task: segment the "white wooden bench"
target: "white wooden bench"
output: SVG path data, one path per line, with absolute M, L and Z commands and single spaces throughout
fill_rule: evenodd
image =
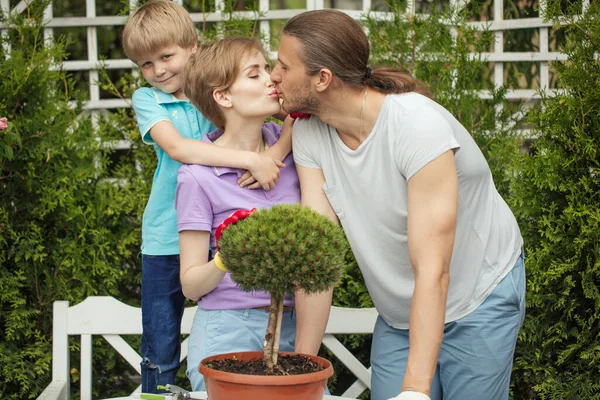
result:
M 53 332 L 52 381 L 37 400 L 69 400 L 70 369 L 69 356 L 69 336 L 81 336 L 80 392 L 82 400 L 92 400 L 92 335 L 101 335 L 137 372 L 141 374 L 141 356 L 120 335 L 142 335 L 141 309 L 127 305 L 110 296 L 93 296 L 76 305 L 70 306 L 67 301 L 56 301 L 53 305 Z M 360 362 L 333 336 L 337 334 L 372 334 L 377 315 L 375 308 L 359 309 L 332 307 L 323 343 L 356 377 L 357 381 L 344 393 L 342 397 L 357 398 L 365 389 L 370 388 L 370 371 Z M 189 335 L 196 307 L 187 307 L 184 313 L 181 330 L 183 334 Z M 188 338 L 182 342 L 181 355 L 182 362 L 187 356 L 188 348 Z

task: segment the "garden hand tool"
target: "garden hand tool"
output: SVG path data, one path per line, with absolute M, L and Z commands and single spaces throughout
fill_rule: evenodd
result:
M 170 393 L 168 399 L 173 400 L 202 400 L 197 398 L 191 397 L 190 391 L 189 391 L 178 386 L 173 384 L 168 384 L 166 385 L 160 385 L 156 387 L 159 389 L 165 390 Z M 163 400 L 168 398 L 165 397 L 162 397 Z M 154 398 L 147 400 L 155 400 Z
M 142 393 L 138 393 L 140 394 L 134 394 L 133 396 L 139 397 L 140 399 L 147 400 L 165 400 L 170 399 L 170 395 L 158 394 Z

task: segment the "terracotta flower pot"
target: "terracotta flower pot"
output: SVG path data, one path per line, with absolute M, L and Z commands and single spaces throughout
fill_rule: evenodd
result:
M 209 400 L 322 400 L 325 390 L 328 378 L 333 375 L 333 367 L 329 361 L 320 357 L 302 354 L 322 366 L 323 370 L 313 373 L 297 375 L 279 376 L 263 376 L 240 374 L 220 371 L 209 368 L 203 365 L 207 362 L 235 357 L 239 360 L 250 360 L 262 358 L 263 353 L 259 351 L 252 352 L 242 352 L 222 354 L 205 358 L 200 362 L 199 371 L 204 376 Z M 279 355 L 299 354 L 283 352 Z

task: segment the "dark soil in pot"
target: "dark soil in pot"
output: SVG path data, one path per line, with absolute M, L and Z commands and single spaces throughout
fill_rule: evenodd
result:
M 277 364 L 272 370 L 266 367 L 262 359 L 250 360 L 240 360 L 236 358 L 230 358 L 219 360 L 213 360 L 204 364 L 208 367 L 220 371 L 227 372 L 250 375 L 275 376 L 300 375 L 316 372 L 323 370 L 322 366 L 308 358 L 301 355 L 279 355 Z

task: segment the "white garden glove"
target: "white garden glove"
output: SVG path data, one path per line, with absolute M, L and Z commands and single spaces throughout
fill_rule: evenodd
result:
M 397 396 L 393 398 L 387 399 L 390 400 L 431 400 L 430 396 L 427 395 L 423 393 L 407 390 L 409 391 L 404 391 L 402 392 Z

